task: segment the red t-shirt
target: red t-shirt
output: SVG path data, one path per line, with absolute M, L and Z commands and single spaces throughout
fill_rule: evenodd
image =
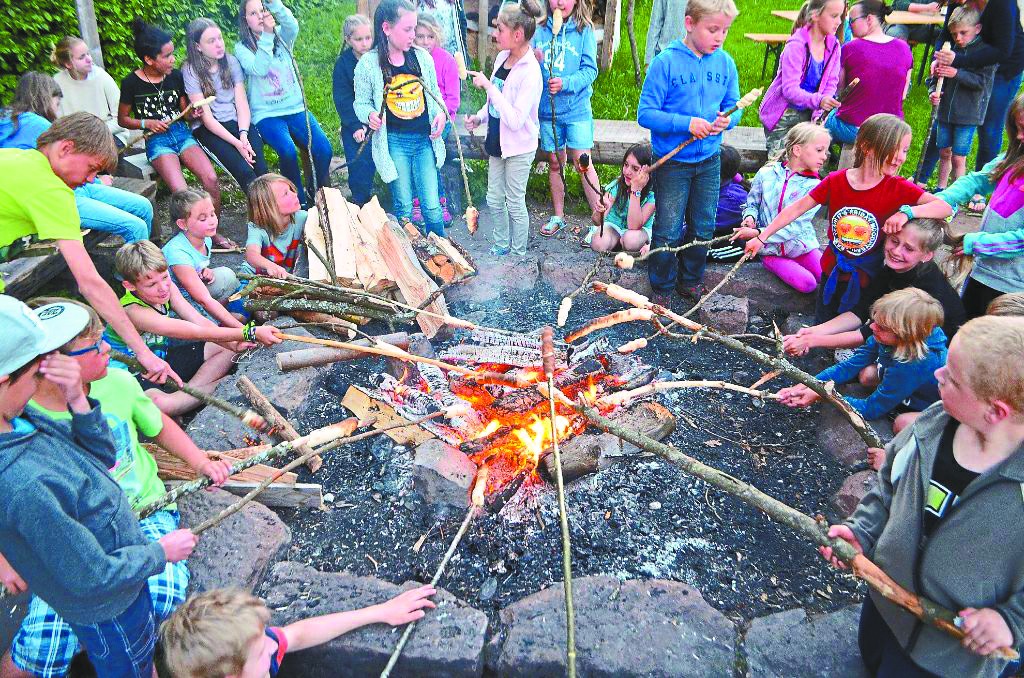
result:
M 916 204 L 924 191 L 909 180 L 896 176 L 885 176 L 877 186 L 867 190 L 857 190 L 852 188 L 847 178 L 847 170 L 840 170 L 830 174 L 809 193 L 810 197 L 827 208 L 829 223 L 828 234 L 831 245 L 839 252 L 849 257 L 858 257 L 871 254 L 881 247 L 883 241 L 882 224 L 902 206 Z M 826 248 L 821 260 L 823 275 L 827 277 L 836 264 L 836 254 L 832 248 Z M 867 275 L 861 275 L 862 286 L 866 286 L 869 281 Z

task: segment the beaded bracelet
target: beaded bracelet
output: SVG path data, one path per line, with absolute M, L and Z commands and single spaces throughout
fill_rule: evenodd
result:
M 247 342 L 256 342 L 256 328 L 254 320 L 250 320 L 248 323 L 243 326 L 242 330 L 243 340 Z

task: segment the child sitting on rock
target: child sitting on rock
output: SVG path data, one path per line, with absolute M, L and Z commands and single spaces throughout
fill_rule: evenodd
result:
M 271 613 L 257 597 L 243 591 L 222 589 L 208 591 L 187 600 L 159 629 L 163 653 L 161 674 L 174 678 L 260 678 L 277 675 L 285 654 L 324 644 L 337 637 L 366 625 L 380 623 L 399 626 L 424 618 L 426 608 L 437 607 L 429 598 L 437 592 L 432 586 L 422 586 L 403 593 L 383 603 L 362 608 L 304 619 L 281 627 L 269 627 Z
M 245 262 L 241 268 L 241 272 L 250 274 L 258 272 L 276 278 L 284 278 L 293 271 L 298 252 L 302 243 L 307 211 L 302 210 L 297 188 L 290 180 L 279 174 L 267 174 L 256 179 L 250 186 L 247 198 L 248 231 L 245 248 Z
M 652 150 L 648 144 L 636 144 L 628 149 L 623 159 L 620 176 L 605 186 L 601 207 L 592 216 L 594 224 L 583 240 L 596 252 L 610 252 L 620 245 L 623 250 L 645 254 L 648 249 L 654 221 L 655 199 L 647 170 L 652 162 Z

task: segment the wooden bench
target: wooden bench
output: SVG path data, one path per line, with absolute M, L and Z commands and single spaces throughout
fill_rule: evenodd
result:
M 765 50 L 762 66 L 761 77 L 764 80 L 769 55 L 774 56 L 774 60 L 773 77 L 778 68 L 779 58 L 782 50 L 785 44 L 791 36 L 791 34 L 765 33 L 745 33 L 744 37 L 756 43 L 764 44 Z

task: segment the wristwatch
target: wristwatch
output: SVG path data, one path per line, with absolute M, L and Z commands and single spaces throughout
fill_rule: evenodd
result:
M 899 207 L 898 211 L 906 216 L 910 220 L 914 219 L 915 216 L 912 210 L 912 206 L 906 204 Z
M 640 198 L 642 194 L 642 191 L 638 190 L 636 190 L 632 191 L 632 193 L 635 197 Z

